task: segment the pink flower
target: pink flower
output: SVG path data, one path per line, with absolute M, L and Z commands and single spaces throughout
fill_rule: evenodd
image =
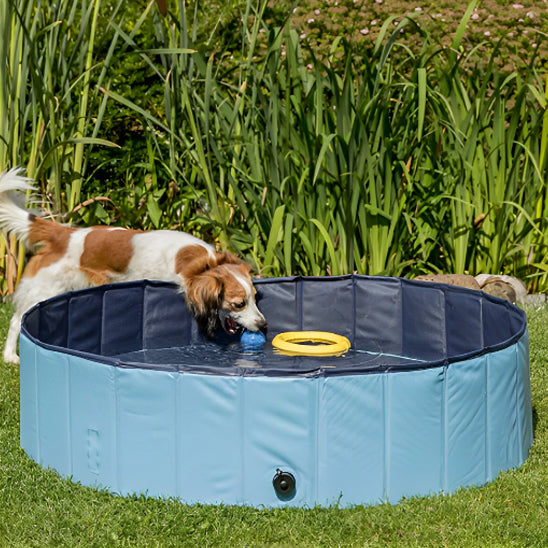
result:
M 524 7 L 524 5 L 517 3 L 515 3 L 511 6 L 515 9 L 523 9 Z
M 364 28 L 359 31 L 362 35 L 367 35 L 369 32 L 370 31 L 366 28 Z

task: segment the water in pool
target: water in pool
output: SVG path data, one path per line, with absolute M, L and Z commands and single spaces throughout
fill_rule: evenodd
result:
M 381 370 L 415 368 L 422 360 L 386 354 L 372 342 L 369 350 L 359 350 L 352 348 L 342 356 L 289 356 L 281 354 L 274 348 L 269 339 L 261 348 L 251 349 L 242 346 L 239 340 L 226 343 L 222 342 L 206 341 L 190 345 L 178 347 L 141 349 L 121 354 L 115 356 L 123 365 L 174 371 L 191 370 L 197 372 L 212 372 L 224 374 L 241 374 L 296 373 L 307 374 L 322 373 L 338 373 L 350 370 L 377 371 Z

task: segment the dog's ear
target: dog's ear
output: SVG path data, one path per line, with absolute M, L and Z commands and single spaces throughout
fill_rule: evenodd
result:
M 231 253 L 225 252 L 222 253 L 216 252 L 215 256 L 216 258 L 216 266 L 227 264 L 236 266 L 245 277 L 251 277 L 252 269 L 251 265 L 241 259 L 235 255 Z
M 216 266 L 216 261 L 215 257 L 211 255 L 205 247 L 201 245 L 190 245 L 182 248 L 177 252 L 175 260 L 175 272 L 183 276 L 184 280 L 189 280 L 198 275 L 203 273 Z
M 175 260 L 175 271 L 182 276 L 186 280 L 222 265 L 235 265 L 239 266 L 248 274 L 252 271 L 251 266 L 232 253 L 226 252 L 210 252 L 203 246 L 197 244 L 183 247 L 177 252 Z
M 216 262 L 215 266 L 226 264 L 236 264 L 234 265 L 246 264 L 237 256 L 232 253 L 226 252 L 215 252 L 215 262 Z
M 217 325 L 218 317 L 218 310 L 222 302 L 222 298 L 224 286 L 223 281 L 210 272 L 207 271 L 199 275 L 191 278 L 187 281 L 186 291 L 185 294 L 187 305 L 194 316 L 201 330 L 210 338 L 214 336 Z

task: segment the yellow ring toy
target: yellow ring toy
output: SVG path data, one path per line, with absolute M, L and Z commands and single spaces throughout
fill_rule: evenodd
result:
M 299 331 L 297 332 L 286 332 L 276 335 L 272 341 L 272 345 L 283 354 L 290 355 L 317 356 L 332 356 L 344 354 L 350 348 L 351 344 L 349 340 L 343 336 L 328 332 L 312 331 Z M 303 342 L 318 343 L 314 345 L 305 344 L 307 345 L 298 344 Z

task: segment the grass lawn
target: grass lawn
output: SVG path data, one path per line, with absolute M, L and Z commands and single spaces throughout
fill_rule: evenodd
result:
M 535 431 L 535 440 L 528 460 L 519 470 L 506 472 L 488 486 L 463 490 L 454 495 L 406 500 L 397 505 L 381 505 L 377 507 L 289 509 L 270 510 L 223 506 L 187 506 L 172 500 L 158 500 L 141 497 L 122 498 L 81 486 L 43 469 L 28 459 L 19 446 L 18 366 L 0 364 L 0 546 L 98 546 L 224 546 L 228 547 L 261 546 L 404 546 L 437 547 L 548 546 L 548 444 L 547 431 L 548 409 L 548 339 L 546 333 L 548 310 L 546 306 L 540 309 L 528 309 L 531 349 L 531 375 Z M 0 304 L 0 346 L 4 344 L 11 308 Z

